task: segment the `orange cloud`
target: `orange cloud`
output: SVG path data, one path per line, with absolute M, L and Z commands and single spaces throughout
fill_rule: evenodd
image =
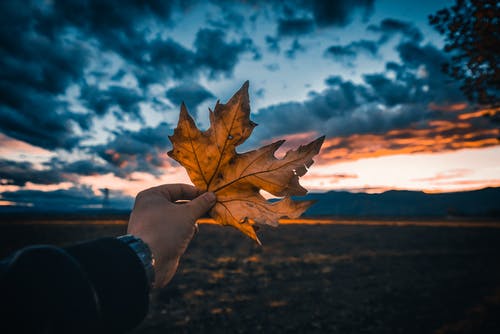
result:
M 493 117 L 500 113 L 500 109 L 490 109 L 486 108 L 488 109 L 484 109 L 473 112 L 461 114 L 457 117 L 461 120 L 467 120 L 473 118 L 486 117 Z
M 309 131 L 311 132 L 306 132 L 286 135 L 279 138 L 281 140 L 285 140 L 282 146 L 277 150 L 275 154 L 277 157 L 281 157 L 285 155 L 287 151 L 295 149 L 301 145 L 306 144 L 320 136 L 314 131 Z M 271 144 L 279 139 L 273 138 L 275 139 L 264 141 L 263 143 L 264 145 Z
M 412 180 L 416 181 L 433 182 L 437 181 L 448 180 L 452 179 L 461 178 L 471 174 L 473 170 L 463 168 L 460 168 L 456 169 L 440 172 L 435 175 L 436 176 L 431 177 L 421 178 L 416 178 Z
M 0 156 L 4 158 L 10 158 L 10 159 L 21 156 L 43 156 L 45 157 L 50 156 L 55 154 L 50 151 L 28 144 L 28 143 L 11 138 L 1 133 L 0 134 Z
M 446 105 L 439 105 L 433 102 L 429 103 L 428 107 L 430 110 L 439 111 L 456 112 L 465 110 L 468 106 L 468 104 L 466 103 L 458 103 Z
M 348 179 L 357 179 L 359 175 L 350 173 L 335 173 L 334 171 L 320 172 L 313 172 L 315 167 L 311 167 L 314 169 L 308 173 L 300 179 L 303 186 L 310 190 L 327 189 L 331 189 L 342 181 Z
M 177 183 L 191 183 L 187 174 L 183 168 L 171 168 L 164 174 L 157 177 L 145 172 L 135 172 L 131 174 L 129 178 L 125 179 L 117 176 L 110 173 L 102 175 L 82 176 L 78 179 L 80 184 L 88 185 L 94 189 L 101 189 L 105 188 L 122 192 L 126 195 L 134 196 L 140 191 L 160 184 Z
M 486 187 L 500 187 L 500 179 L 483 179 L 479 180 L 460 180 L 437 182 L 433 183 L 434 189 L 424 190 L 424 192 L 431 193 L 438 193 L 443 192 L 443 189 L 447 189 L 451 187 L 453 189 L 458 189 L 461 191 L 470 191 L 475 190 L 482 189 Z
M 499 145 L 500 129 L 476 129 L 469 123 L 460 121 L 454 122 L 446 120 L 435 120 L 427 122 L 427 128 L 411 128 L 392 130 L 384 134 L 355 134 L 344 137 L 327 138 L 318 159 L 319 163 L 337 162 L 393 155 L 420 153 L 430 153 L 445 152 L 468 148 L 480 148 Z

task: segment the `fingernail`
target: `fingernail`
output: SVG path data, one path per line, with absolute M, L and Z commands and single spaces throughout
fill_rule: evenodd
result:
M 204 196 L 206 200 L 210 202 L 210 203 L 214 203 L 216 200 L 216 195 L 212 192 L 207 192 L 202 195 L 203 196 Z

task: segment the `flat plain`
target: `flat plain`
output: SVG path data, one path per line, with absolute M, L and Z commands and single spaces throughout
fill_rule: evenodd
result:
M 406 333 L 500 333 L 500 229 L 500 225 L 456 222 L 384 222 L 368 221 L 332 222 L 305 220 L 275 228 L 264 228 L 258 232 L 264 246 L 259 246 L 232 228 L 203 224 L 182 260 L 177 275 L 166 288 L 153 292 L 150 312 L 144 322 L 132 333 Z M 65 222 L 20 222 L 0 224 L 0 256 L 4 256 L 13 250 L 34 243 L 48 243 L 62 245 L 93 238 L 123 234 L 126 230 L 125 220 L 87 221 Z

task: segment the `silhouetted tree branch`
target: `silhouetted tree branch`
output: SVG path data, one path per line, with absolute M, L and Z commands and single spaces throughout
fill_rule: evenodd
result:
M 441 9 L 433 15 L 429 15 L 429 21 L 439 32 L 445 36 L 445 50 L 451 54 L 451 61 L 443 65 L 443 70 L 452 77 L 461 81 L 461 89 L 467 98 L 472 102 L 492 107 L 497 111 L 500 107 L 500 71 L 499 67 L 500 57 L 500 31 L 499 27 L 500 13 L 500 2 L 496 0 L 456 0 L 455 5 L 450 8 Z

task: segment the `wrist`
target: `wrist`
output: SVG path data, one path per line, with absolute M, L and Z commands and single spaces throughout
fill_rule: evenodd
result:
M 131 234 L 127 234 L 116 238 L 128 245 L 137 255 L 143 266 L 148 280 L 149 286 L 152 287 L 155 280 L 155 260 L 148 244 L 138 237 Z

